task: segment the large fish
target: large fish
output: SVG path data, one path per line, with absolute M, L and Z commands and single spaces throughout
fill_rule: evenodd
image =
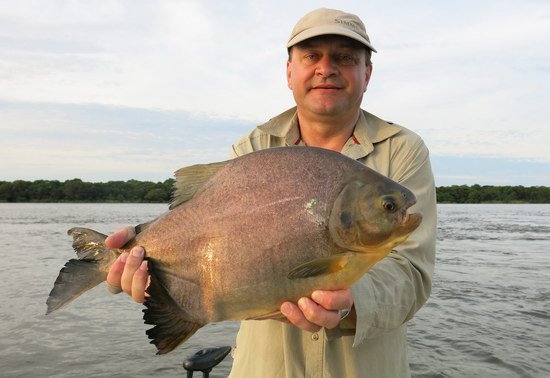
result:
M 305 147 L 283 147 L 254 152 L 226 162 L 186 167 L 176 172 L 176 191 L 170 210 L 153 221 L 136 227 L 138 234 L 123 249 L 109 249 L 104 246 L 105 235 L 85 228 L 74 228 L 69 230 L 78 259 L 72 259 L 62 268 L 47 301 L 49 314 L 105 280 L 109 268 L 119 254 L 137 245 L 143 246 L 146 251 L 151 279 L 144 311 L 144 321 L 155 326 L 146 332 L 161 354 L 171 351 L 205 324 L 225 320 L 282 318 L 278 308 L 284 300 L 295 301 L 317 289 L 333 290 L 348 287 L 406 238 L 421 223 L 421 215 L 406 212 L 416 201 L 414 194 L 394 181 L 341 154 L 322 149 Z

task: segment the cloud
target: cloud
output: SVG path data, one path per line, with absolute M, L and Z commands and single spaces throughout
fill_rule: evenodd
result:
M 269 1 L 205 2 L 196 0 L 143 2 L 117 0 L 97 2 L 75 1 L 57 3 L 27 0 L 0 4 L 0 131 L 3 145 L 11 148 L 10 156 L 24 152 L 21 162 L 40 153 L 40 165 L 63 150 L 76 154 L 85 148 L 83 140 L 116 145 L 114 151 L 103 145 L 96 159 L 103 161 L 120 150 L 131 157 L 146 149 L 144 139 L 154 148 L 162 166 L 153 166 L 153 161 L 143 162 L 151 172 L 176 163 L 183 152 L 177 145 L 184 145 L 187 152 L 208 140 L 208 157 L 215 158 L 246 128 L 267 119 L 294 105 L 285 81 L 285 42 L 297 18 L 313 8 L 310 1 Z M 350 10 L 363 16 L 373 43 L 380 52 L 374 56 L 374 73 L 363 103 L 364 108 L 381 117 L 413 129 L 425 139 L 434 157 L 458 157 L 499 158 L 544 163 L 550 162 L 549 139 L 550 50 L 542 47 L 550 45 L 550 5 L 544 1 L 498 1 L 447 3 L 426 0 L 421 2 L 394 1 L 384 2 L 329 1 L 326 6 Z M 227 124 L 240 132 L 209 131 L 216 124 Z M 21 163 L 16 170 L 3 170 L 13 177 L 27 170 Z M 188 155 L 182 163 L 199 160 L 205 155 L 196 150 L 194 157 Z M 230 138 L 222 146 L 217 139 L 219 133 Z M 61 169 L 65 155 L 50 165 Z M 210 127 L 201 129 L 190 126 L 193 122 Z M 105 169 L 124 163 L 112 161 Z M 129 161 L 125 171 L 133 169 Z
M 35 3 L 36 8 L 23 17 L 28 10 L 25 6 L 3 18 L 6 22 L 0 29 L 1 38 L 8 43 L 0 51 L 0 75 L 8 78 L 0 90 L 0 98 L 7 100 L 31 101 L 100 103 L 169 110 L 173 109 L 229 116 L 254 118 L 259 116 L 259 108 L 266 109 L 265 103 L 287 104 L 291 98 L 284 84 L 284 37 L 274 40 L 272 36 L 277 29 L 277 21 L 270 23 L 275 27 L 272 31 L 266 26 L 268 15 L 252 7 L 244 7 L 239 15 L 228 17 L 233 6 L 216 7 L 197 1 L 160 1 L 153 6 L 132 2 L 112 2 L 96 10 L 96 4 L 84 2 L 71 2 L 72 6 L 65 6 L 55 9 L 47 2 Z M 270 93 L 271 100 L 260 102 L 257 95 L 260 90 L 265 94 Z M 275 68 L 276 61 L 281 63 Z
M 547 126 L 550 116 L 547 105 L 550 101 L 549 83 L 550 51 L 539 46 L 550 45 L 549 6 L 541 2 L 528 2 L 519 7 L 509 2 L 482 2 L 472 13 L 472 4 L 465 3 L 435 7 L 423 15 L 415 12 L 399 25 L 392 24 L 396 29 L 391 34 L 388 42 L 382 32 L 381 51 L 375 58 L 374 73 L 366 103 L 375 113 L 414 129 L 424 137 L 434 154 L 445 155 L 475 154 L 479 156 L 523 158 L 550 162 L 550 151 L 542 141 L 550 137 L 550 130 Z
M 93 181 L 103 181 L 109 179 L 144 179 L 162 181 L 172 176 L 173 172 L 182 166 L 225 160 L 230 157 L 231 144 L 255 125 L 249 121 L 219 118 L 201 117 L 182 111 L 155 111 L 144 109 L 98 105 L 82 105 L 6 102 L 0 102 L 0 117 L 3 121 L 0 127 L 0 170 L 3 180 L 28 179 L 68 179 L 76 177 Z
M 432 165 L 436 179 L 436 185 L 440 186 L 455 185 L 461 185 L 465 184 L 470 185 L 476 184 L 485 185 L 512 185 L 535 186 L 548 186 L 550 182 L 550 163 L 546 162 L 538 162 L 514 159 L 515 158 L 500 158 L 481 156 L 473 154 L 458 156 L 432 156 Z

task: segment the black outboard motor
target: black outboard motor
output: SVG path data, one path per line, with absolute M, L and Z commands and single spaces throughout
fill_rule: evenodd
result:
M 200 350 L 190 357 L 184 360 L 183 366 L 187 371 L 187 378 L 192 378 L 195 371 L 201 371 L 203 374 L 203 378 L 208 378 L 212 368 L 219 364 L 229 353 L 232 349 L 231 346 L 219 347 L 207 348 Z

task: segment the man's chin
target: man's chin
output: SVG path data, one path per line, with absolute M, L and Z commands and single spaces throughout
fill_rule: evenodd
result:
M 342 111 L 346 107 L 339 101 L 334 101 L 333 96 L 322 95 L 322 96 L 317 95 L 310 97 L 311 101 L 307 101 L 297 107 L 307 109 L 311 112 L 316 114 L 335 115 Z

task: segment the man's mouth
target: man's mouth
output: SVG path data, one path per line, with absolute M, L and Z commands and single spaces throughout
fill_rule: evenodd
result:
M 323 84 L 315 86 L 314 85 L 313 89 L 317 89 L 332 90 L 336 90 L 340 89 L 339 87 L 334 85 L 328 84 Z
M 311 88 L 313 89 L 320 90 L 324 90 L 335 91 L 341 89 L 339 86 L 331 84 L 320 84 L 315 86 Z

